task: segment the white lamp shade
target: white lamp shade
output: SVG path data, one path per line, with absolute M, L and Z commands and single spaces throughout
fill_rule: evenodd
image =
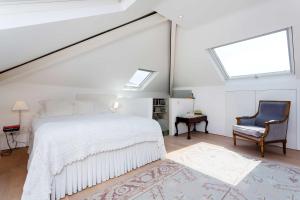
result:
M 16 101 L 16 102 L 13 107 L 12 110 L 15 111 L 22 111 L 29 110 L 29 108 L 27 104 L 25 103 L 27 102 L 21 101 Z

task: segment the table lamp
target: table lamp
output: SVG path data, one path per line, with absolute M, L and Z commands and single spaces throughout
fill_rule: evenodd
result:
M 21 112 L 24 111 L 29 110 L 29 108 L 27 104 L 25 103 L 27 102 L 21 101 L 16 101 L 16 102 L 13 107 L 12 110 L 13 111 L 18 111 L 19 113 L 19 125 L 21 125 Z

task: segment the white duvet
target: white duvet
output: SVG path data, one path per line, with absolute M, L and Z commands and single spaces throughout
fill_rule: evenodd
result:
M 157 141 L 160 149 L 162 159 L 165 155 L 165 148 L 160 126 L 156 121 L 150 119 L 134 116 L 115 114 L 117 113 L 103 113 L 103 114 L 79 116 L 70 116 L 42 118 L 34 121 L 33 126 L 34 140 L 28 166 L 28 172 L 23 190 L 22 200 L 49 200 L 51 191 L 51 184 L 54 176 L 60 173 L 65 166 L 73 162 L 81 160 L 93 154 L 119 149 L 142 142 Z

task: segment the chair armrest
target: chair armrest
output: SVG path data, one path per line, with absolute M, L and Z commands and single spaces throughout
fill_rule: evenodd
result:
M 237 123 L 239 125 L 254 125 L 255 121 L 255 117 L 257 116 L 244 116 L 240 117 L 236 117 Z
M 288 126 L 288 118 L 287 118 L 283 120 L 272 120 L 265 122 L 265 132 L 262 136 L 266 138 L 266 141 L 282 140 L 286 139 L 287 130 Z
M 265 126 L 268 126 L 274 124 L 279 124 L 283 123 L 288 119 L 283 119 L 285 120 L 272 120 L 265 122 Z

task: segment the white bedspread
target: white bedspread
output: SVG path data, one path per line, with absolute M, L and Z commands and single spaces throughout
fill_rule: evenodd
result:
M 32 151 L 30 157 L 26 181 L 23 189 L 22 200 L 48 200 L 50 196 L 53 177 L 61 172 L 64 166 L 83 159 L 93 154 L 119 149 L 139 143 L 150 141 L 158 141 L 162 159 L 165 155 L 165 148 L 160 126 L 156 121 L 149 119 L 133 116 L 110 113 L 103 113 L 103 114 L 84 116 L 70 116 L 60 117 L 42 118 L 38 120 L 33 124 L 34 140 Z

